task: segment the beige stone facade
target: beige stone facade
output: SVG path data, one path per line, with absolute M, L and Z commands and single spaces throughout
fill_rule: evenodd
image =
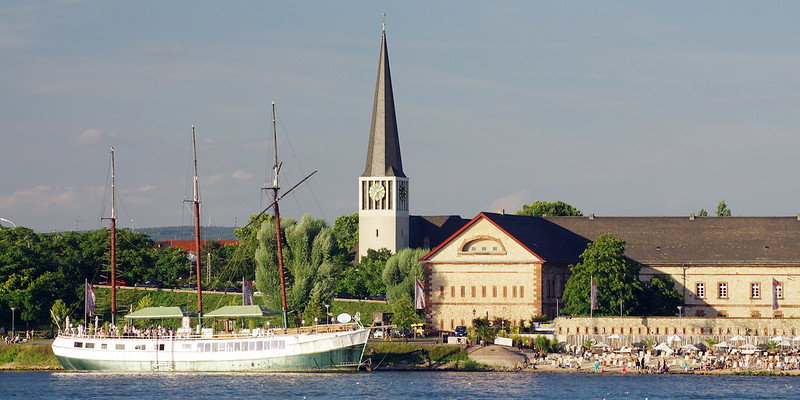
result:
M 428 322 L 434 329 L 449 331 L 460 325 L 470 326 L 475 317 L 503 318 L 513 324 L 518 324 L 542 313 L 544 307 L 542 285 L 543 260 L 538 257 L 486 219 L 477 219 L 426 257 L 426 298 Z M 564 278 L 566 266 L 549 265 L 543 268 L 551 275 Z
M 722 265 L 654 265 L 641 268 L 640 279 L 646 282 L 655 274 L 669 275 L 675 282 L 675 286 L 684 297 L 686 304 L 682 315 L 689 317 L 739 317 L 743 318 L 800 317 L 800 265 L 742 265 L 738 266 Z M 777 297 L 778 309 L 772 310 L 772 279 L 778 283 Z

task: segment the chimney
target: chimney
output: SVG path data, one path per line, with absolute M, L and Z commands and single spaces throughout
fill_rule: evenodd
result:
M 689 220 L 695 220 L 695 214 L 693 213 L 691 213 L 689 217 Z
M 595 216 L 594 213 L 590 213 L 589 216 L 588 214 L 589 220 L 593 220 Z
M 502 215 L 506 214 L 505 213 L 505 210 L 502 208 L 501 208 L 497 210 L 498 213 Z M 799 215 L 800 217 L 800 214 Z

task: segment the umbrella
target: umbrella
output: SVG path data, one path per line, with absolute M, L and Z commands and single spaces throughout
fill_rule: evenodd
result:
M 622 337 L 618 334 L 613 334 L 607 337 L 609 339 L 621 339 Z
M 770 338 L 769 341 L 779 342 L 783 342 L 791 339 L 781 336 L 775 336 L 777 337 Z
M 610 348 L 611 346 L 605 343 L 601 342 L 601 343 L 596 344 L 592 347 L 601 348 Z
M 672 353 L 674 352 L 670 346 L 666 343 L 662 342 L 662 343 L 654 347 L 655 350 L 658 350 L 663 351 L 668 353 Z
M 684 351 L 699 351 L 701 350 L 697 347 L 691 344 L 687 344 L 680 347 L 680 349 Z
M 721 342 L 714 345 L 712 346 L 714 347 L 727 348 L 732 347 L 726 342 Z
M 737 335 L 735 336 L 730 338 L 729 341 L 733 342 L 742 341 L 746 341 L 746 338 L 743 337 L 739 335 Z
M 682 341 L 681 337 L 676 334 L 674 334 L 670 336 L 665 340 L 668 342 L 678 341 Z
M 629 353 L 633 350 L 630 347 L 624 346 L 619 350 L 615 351 L 615 353 Z
M 800 341 L 800 336 L 797 336 L 791 339 L 793 341 Z

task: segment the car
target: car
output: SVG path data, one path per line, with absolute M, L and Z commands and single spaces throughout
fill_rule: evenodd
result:
M 426 333 L 424 328 L 424 324 L 412 324 L 411 329 L 412 333 L 417 337 L 425 337 Z
M 383 338 L 384 336 L 384 331 L 381 329 L 375 329 L 377 330 L 373 330 L 372 333 L 373 338 Z
M 382 301 L 386 301 L 386 293 L 380 293 L 369 297 L 368 299 L 371 300 Z
M 398 329 L 394 330 L 394 336 L 397 337 L 403 337 L 401 338 L 409 337 L 411 336 L 411 332 L 409 329 L 405 328 L 400 328 L 402 329 Z
M 218 289 L 217 290 L 218 292 L 229 293 L 242 293 L 242 289 L 234 286 L 226 286 Z
M 334 292 L 333 298 L 342 299 L 352 299 L 355 297 L 351 294 L 346 292 L 336 292 L 335 294 Z
M 139 287 L 144 288 L 154 288 L 159 289 L 164 287 L 163 283 L 161 281 L 153 280 L 149 280 L 145 282 L 138 285 Z
M 128 283 L 122 278 L 115 278 L 116 286 L 128 286 Z M 112 281 L 108 280 L 107 281 L 99 283 L 99 285 L 111 286 L 111 282 Z
M 466 336 L 466 326 L 457 326 L 455 329 L 455 334 L 454 336 L 458 337 L 462 337 Z

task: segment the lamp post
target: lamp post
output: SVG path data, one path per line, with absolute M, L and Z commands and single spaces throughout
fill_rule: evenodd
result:
M 15 307 L 11 307 L 12 313 L 12 341 L 15 336 Z
M 472 324 L 474 328 L 475 325 L 476 313 L 476 309 L 473 309 L 473 319 Z
M 329 309 L 330 305 L 328 304 L 324 304 L 324 305 L 326 309 L 326 324 L 330 324 L 330 318 Z
M 502 307 L 501 324 L 501 330 L 504 330 L 505 311 L 505 307 Z

